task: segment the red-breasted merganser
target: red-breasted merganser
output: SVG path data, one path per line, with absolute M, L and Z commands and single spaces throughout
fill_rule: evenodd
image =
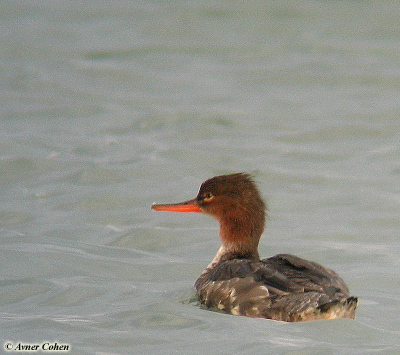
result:
M 196 281 L 195 285 L 200 303 L 209 308 L 215 308 L 231 314 L 265 318 L 290 322 L 322 319 L 345 318 L 355 318 L 358 298 L 350 296 L 348 287 L 336 272 L 317 263 L 288 254 L 279 254 L 267 259 L 260 260 L 258 249 L 259 240 L 264 229 L 266 216 L 266 206 L 251 176 L 243 172 L 229 175 L 216 176 L 202 183 L 196 199 L 174 204 L 153 204 L 152 209 L 159 211 L 194 212 L 203 212 L 216 218 L 220 224 L 220 235 L 222 245 L 211 263 Z

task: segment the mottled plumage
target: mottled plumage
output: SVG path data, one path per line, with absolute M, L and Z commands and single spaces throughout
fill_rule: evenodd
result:
M 348 289 L 344 282 L 335 272 L 320 265 L 288 254 L 280 254 L 273 257 L 258 261 L 243 259 L 235 259 L 225 260 L 212 265 L 200 276 L 195 285 L 198 293 L 200 302 L 206 306 L 219 309 L 229 313 L 254 317 L 260 317 L 288 321 L 294 321 L 341 317 L 354 318 L 357 299 L 350 296 Z
M 248 174 L 240 173 L 213 177 L 202 184 L 196 198 L 182 203 L 163 205 L 153 205 L 152 209 L 185 212 L 203 212 L 214 216 L 220 223 L 220 234 L 222 245 L 214 259 L 198 279 L 195 284 L 200 303 L 209 308 L 215 308 L 231 314 L 266 318 L 285 321 L 299 321 L 338 318 L 355 318 L 358 299 L 351 296 L 345 283 L 334 271 L 319 264 L 288 254 L 280 254 L 270 258 L 260 260 L 258 252 L 258 243 L 265 226 L 266 207 L 255 184 Z

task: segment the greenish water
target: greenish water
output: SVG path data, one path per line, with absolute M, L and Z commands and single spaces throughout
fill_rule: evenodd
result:
M 398 354 L 400 350 L 399 210 L 400 206 L 400 4 L 395 1 L 99 1 L 10 1 L 1 2 L 0 17 L 0 330 L 1 350 L 7 342 L 70 344 L 72 354 L 170 354 L 174 353 L 197 354 Z M 217 222 L 204 215 L 151 213 L 152 202 L 174 202 L 194 197 L 201 182 L 214 175 L 239 171 L 252 172 L 269 204 L 268 227 L 259 247 L 262 257 L 284 252 L 293 253 L 334 268 L 341 274 L 360 301 L 357 319 L 290 324 L 207 312 L 190 302 L 193 283 L 214 255 L 219 245 Z

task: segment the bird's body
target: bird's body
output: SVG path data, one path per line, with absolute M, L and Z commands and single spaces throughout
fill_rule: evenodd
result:
M 186 212 L 203 212 L 214 216 L 220 223 L 220 234 L 222 245 L 212 262 L 200 276 L 195 284 L 200 303 L 209 308 L 219 309 L 231 314 L 265 318 L 286 321 L 298 321 L 339 318 L 355 318 L 358 299 L 351 296 L 345 283 L 334 271 L 319 264 L 288 254 L 279 254 L 273 257 L 260 260 L 258 252 L 258 243 L 265 226 L 266 206 L 255 184 L 248 174 L 239 173 L 213 177 L 203 183 L 196 198 L 192 200 L 177 204 L 153 205 L 152 209 L 159 210 Z

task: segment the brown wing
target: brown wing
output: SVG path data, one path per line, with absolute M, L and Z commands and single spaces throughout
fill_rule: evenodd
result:
M 293 255 L 287 254 L 279 254 L 275 256 L 261 261 L 267 265 L 270 265 L 278 270 L 297 285 L 303 287 L 305 292 L 315 291 L 317 292 L 321 292 L 329 296 L 334 300 L 335 298 L 348 297 L 350 296 L 349 290 L 342 278 L 334 271 L 317 263 L 303 259 Z
M 263 317 L 264 310 L 272 307 L 274 299 L 274 297 L 288 295 L 294 292 L 302 292 L 303 288 L 292 281 L 274 267 L 261 261 L 257 262 L 251 260 L 241 259 L 243 260 L 235 259 L 222 262 L 204 272 L 196 282 L 195 286 L 198 292 L 200 302 L 207 307 L 211 307 L 219 309 L 229 313 L 257 317 Z
M 207 307 L 213 307 L 234 314 L 283 320 L 294 320 L 293 315 L 313 313 L 317 308 L 329 303 L 338 301 L 348 297 L 348 290 L 342 279 L 333 271 L 313 262 L 302 259 L 292 255 L 282 254 L 256 262 L 252 260 L 238 259 L 225 261 L 208 270 L 200 276 L 195 285 L 198 292 L 200 302 Z

